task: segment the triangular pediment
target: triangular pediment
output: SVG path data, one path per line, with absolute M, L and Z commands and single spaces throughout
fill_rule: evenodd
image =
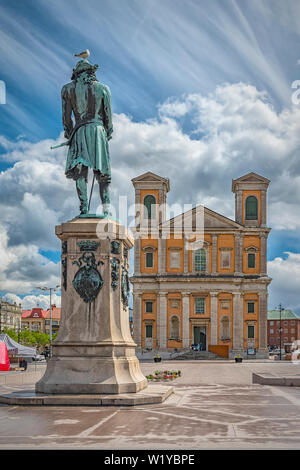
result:
M 195 231 L 225 230 L 239 230 L 242 226 L 238 223 L 201 205 L 199 205 L 192 209 L 162 223 L 160 226 L 162 230 L 180 231 L 184 228 L 184 232 Z
M 247 174 L 236 179 L 232 179 L 232 191 L 234 192 L 236 187 L 238 186 L 245 185 L 256 185 L 260 186 L 262 185 L 268 187 L 270 180 L 254 172 L 251 172 Z
M 134 185 L 137 183 L 145 183 L 143 182 L 150 183 L 150 182 L 157 183 L 163 183 L 167 185 L 169 189 L 169 179 L 167 178 L 162 177 L 153 173 L 150 171 L 147 172 L 139 176 L 134 178 L 131 180 Z

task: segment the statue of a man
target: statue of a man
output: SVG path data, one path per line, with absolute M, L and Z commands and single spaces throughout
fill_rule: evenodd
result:
M 69 147 L 65 170 L 66 176 L 76 181 L 76 188 L 80 203 L 80 215 L 88 214 L 89 204 L 87 192 L 88 168 L 92 168 L 99 184 L 100 196 L 105 217 L 109 214 L 110 197 L 109 193 L 111 178 L 110 160 L 108 142 L 111 138 L 113 132 L 110 89 L 98 81 L 95 74 L 98 66 L 90 64 L 87 60 L 80 60 L 73 70 L 72 81 L 63 86 L 61 94 L 62 98 L 62 113 L 65 136 L 68 140 Z M 75 119 L 75 125 L 73 124 L 72 113 Z

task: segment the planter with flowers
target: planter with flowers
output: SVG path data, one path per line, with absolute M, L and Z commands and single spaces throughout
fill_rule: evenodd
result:
M 235 362 L 237 363 L 241 363 L 243 360 L 242 356 L 239 354 L 236 356 L 235 357 Z

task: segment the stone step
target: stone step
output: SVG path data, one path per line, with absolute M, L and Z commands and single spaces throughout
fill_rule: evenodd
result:
M 221 357 L 209 351 L 189 351 L 183 354 L 173 355 L 170 359 L 178 361 L 179 360 L 217 360 Z

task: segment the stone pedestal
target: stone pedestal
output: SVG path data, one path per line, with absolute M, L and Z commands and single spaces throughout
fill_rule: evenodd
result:
M 77 218 L 56 227 L 56 235 L 62 240 L 62 312 L 59 333 L 52 347 L 52 357 L 48 362 L 45 374 L 35 387 L 36 392 L 51 394 L 108 394 L 135 393 L 147 387 L 147 380 L 141 372 L 139 362 L 135 354 L 136 345 L 130 335 L 128 306 L 129 288 L 128 272 L 129 268 L 129 250 L 134 244 L 125 227 L 112 220 L 95 218 Z

